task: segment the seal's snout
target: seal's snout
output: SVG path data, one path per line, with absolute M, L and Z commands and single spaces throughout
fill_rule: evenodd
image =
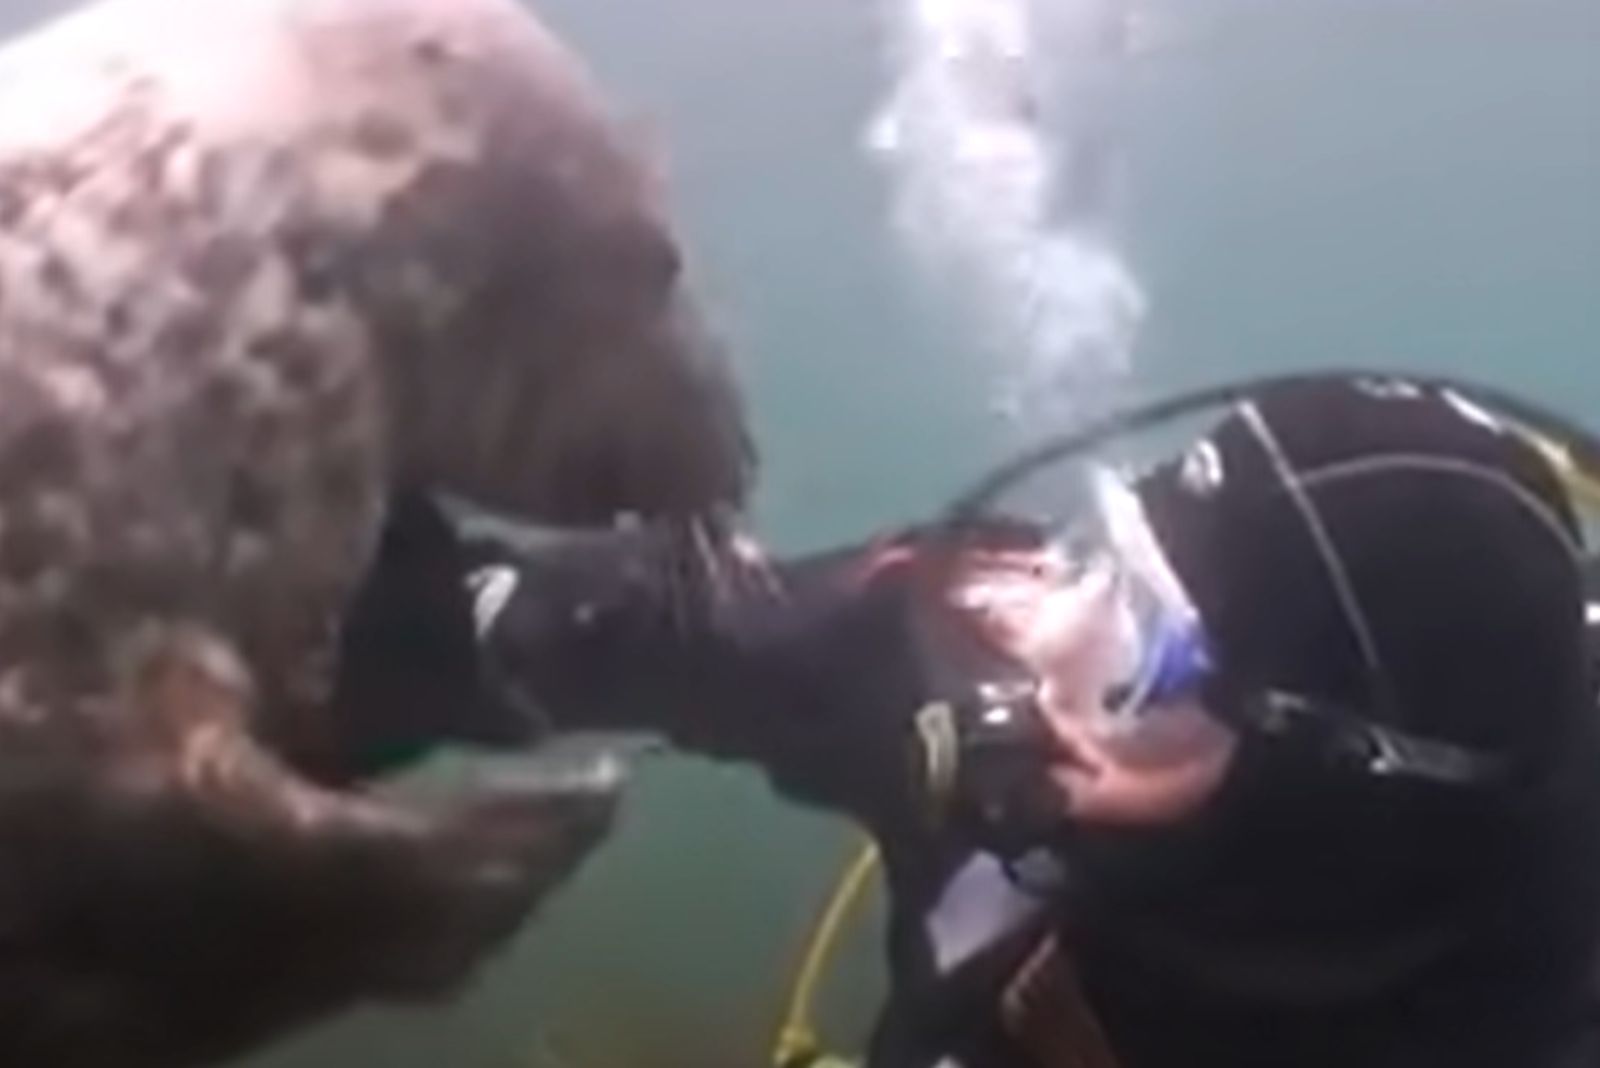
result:
M 538 387 L 518 404 L 484 395 L 473 398 L 466 422 L 480 422 L 495 406 L 517 413 L 493 438 L 487 424 L 478 432 L 488 439 L 470 479 L 456 484 L 464 496 L 528 519 L 565 525 L 609 526 L 622 516 L 691 518 L 743 506 L 755 468 L 755 452 L 746 422 L 742 396 L 726 355 L 682 292 L 676 291 L 658 310 L 631 322 L 619 314 L 564 331 L 561 346 L 530 346 L 524 367 L 525 381 Z M 550 332 L 543 326 L 528 335 Z

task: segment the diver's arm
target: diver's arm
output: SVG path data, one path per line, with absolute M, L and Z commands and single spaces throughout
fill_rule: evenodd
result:
M 483 588 L 500 587 L 483 625 L 484 658 L 497 685 L 515 692 L 510 703 L 538 707 L 561 730 L 640 730 L 663 734 L 679 747 L 721 759 L 760 765 L 782 793 L 807 803 L 840 811 L 878 831 L 905 825 L 914 802 L 908 774 L 921 689 L 907 634 L 906 590 L 875 541 L 736 573 L 738 562 L 723 556 L 712 573 L 703 554 L 685 546 L 683 531 L 648 526 L 533 546 L 478 540 L 473 544 Z
M 896 654 L 903 644 L 894 584 L 875 571 L 873 544 L 846 548 L 768 566 L 741 559 L 728 537 L 664 522 L 613 531 L 538 530 L 412 494 L 394 501 L 381 545 L 344 628 L 334 717 L 320 751 L 294 754 L 296 764 L 326 782 L 343 783 L 389 773 L 448 743 L 515 749 L 533 744 L 547 731 L 646 731 L 663 734 L 683 749 L 764 766 L 788 794 L 860 815 L 872 741 L 900 709 L 889 693 L 906 681 Z

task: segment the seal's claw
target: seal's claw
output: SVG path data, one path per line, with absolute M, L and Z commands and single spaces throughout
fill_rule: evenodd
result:
M 434 842 L 436 860 L 423 868 L 438 880 L 429 904 L 430 915 L 448 919 L 433 925 L 424 938 L 395 941 L 396 955 L 385 961 L 378 979 L 392 998 L 429 1001 L 449 994 L 468 980 L 487 949 L 511 937 L 548 896 L 572 878 L 612 829 L 619 801 L 621 781 L 543 782 L 532 780 L 512 789 L 494 789 L 463 804 L 440 822 Z
M 526 873 L 529 881 L 541 884 L 539 892 L 564 880 L 607 835 L 613 825 L 620 798 L 621 772 L 596 770 L 577 775 L 561 772 L 520 777 L 515 786 L 500 786 L 464 807 L 455 821 L 455 832 L 471 843 L 497 850 Z

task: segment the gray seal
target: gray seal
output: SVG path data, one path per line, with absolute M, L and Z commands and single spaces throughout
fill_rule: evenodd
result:
M 742 502 L 753 465 L 737 398 L 722 359 L 692 307 L 656 173 L 632 152 L 586 73 L 563 46 L 512 0 L 109 0 L 60 19 L 0 53 L 0 615 L 0 1063 L 43 1068 L 175 1068 L 225 1059 L 360 1000 L 432 999 L 456 990 L 603 835 L 615 804 L 615 782 L 530 779 L 431 808 L 388 801 L 328 769 L 329 740 L 340 735 L 339 632 L 397 498 L 439 491 L 527 519 L 591 524 L 625 513 L 695 515 Z

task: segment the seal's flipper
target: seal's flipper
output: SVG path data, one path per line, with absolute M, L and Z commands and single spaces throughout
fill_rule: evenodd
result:
M 0 920 L 16 933 L 0 967 L 0 1064 L 182 1068 L 232 1057 L 272 1035 L 373 997 L 428 1000 L 457 990 L 480 961 L 520 925 L 549 890 L 563 882 L 608 829 L 615 806 L 617 780 L 528 778 L 437 815 L 324 789 L 297 776 L 250 737 L 251 679 L 230 649 L 198 628 L 147 630 L 125 655 L 99 764 L 46 762 L 47 752 L 32 753 L 18 766 L 36 777 L 9 776 L 0 824 L 0 857 L 8 871 L 25 873 L 4 899 Z

